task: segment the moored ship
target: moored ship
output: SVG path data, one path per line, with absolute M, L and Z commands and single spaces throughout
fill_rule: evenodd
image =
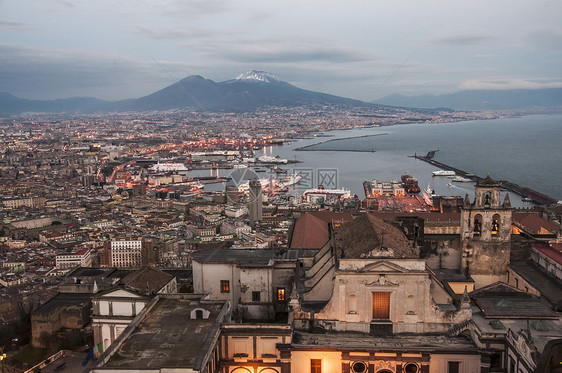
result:
M 414 194 L 419 193 L 420 189 L 418 184 L 418 180 L 410 175 L 405 174 L 401 176 L 401 178 L 403 186 L 407 193 Z
M 437 194 L 434 189 L 431 188 L 429 184 L 427 188 L 423 190 L 423 196 L 424 200 L 428 205 L 433 206 L 433 198 L 437 196 Z
M 433 176 L 454 176 L 457 174 L 453 171 L 445 170 L 440 170 L 438 171 L 433 171 Z

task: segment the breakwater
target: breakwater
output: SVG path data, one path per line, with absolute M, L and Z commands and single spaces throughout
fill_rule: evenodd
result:
M 375 152 L 374 148 L 370 150 L 366 149 L 315 149 L 317 146 L 329 143 L 339 142 L 349 140 L 362 138 L 375 137 L 386 135 L 389 133 L 381 133 L 379 134 L 373 134 L 357 136 L 334 139 L 327 140 L 294 149 L 296 151 L 332 151 L 355 152 Z
M 504 189 L 515 193 L 525 198 L 540 204 L 549 206 L 557 203 L 557 200 L 530 188 L 520 186 L 520 185 L 504 180 L 498 180 L 498 181 Z M 477 182 L 483 178 L 479 176 L 437 161 L 433 159 L 435 151 L 431 151 L 427 156 L 422 156 L 415 154 L 414 158 L 418 159 L 444 170 L 453 171 L 458 175 L 472 180 Z

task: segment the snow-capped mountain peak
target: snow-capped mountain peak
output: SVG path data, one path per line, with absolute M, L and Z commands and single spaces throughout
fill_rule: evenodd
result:
M 246 80 L 264 82 L 266 83 L 279 82 L 282 80 L 270 73 L 263 71 L 252 70 L 247 72 L 246 72 L 237 76 L 234 80 Z

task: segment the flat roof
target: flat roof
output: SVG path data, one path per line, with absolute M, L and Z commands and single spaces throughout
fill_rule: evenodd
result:
M 220 328 L 216 321 L 225 302 L 202 303 L 198 300 L 174 298 L 161 298 L 144 319 L 127 338 L 106 364 L 104 368 L 117 368 L 147 370 L 165 367 L 174 368 L 195 368 L 197 358 L 205 355 L 210 347 L 206 341 Z M 202 308 L 210 312 L 209 319 L 190 319 L 191 310 Z
M 294 333 L 292 348 L 297 349 L 333 349 L 351 351 L 405 352 L 414 352 L 418 353 L 425 352 L 443 353 L 456 352 L 470 353 L 471 352 L 478 353 L 477 347 L 468 339 L 462 336 L 456 337 L 449 337 L 442 335 L 390 335 L 386 337 L 378 336 L 374 336 L 365 333 L 349 332 L 330 332 L 323 334 L 308 333 L 299 331 Z
M 232 263 L 243 264 L 244 266 L 253 265 L 266 265 L 273 259 L 275 259 L 275 254 L 274 250 L 268 249 L 217 249 L 213 250 L 204 250 L 195 252 L 191 254 L 193 260 L 202 263 Z
M 45 303 L 33 313 L 40 314 L 47 314 L 51 313 L 55 310 L 60 307 L 75 306 L 79 306 L 84 304 L 88 302 L 92 294 L 86 293 L 59 293 Z
M 531 285 L 540 291 L 541 295 L 555 307 L 562 306 L 562 281 L 559 281 L 545 273 L 531 261 L 514 261 L 509 264 L 510 268 L 526 280 Z
M 514 293 L 508 294 L 499 293 L 495 294 L 487 294 L 473 297 L 473 299 L 484 315 L 488 318 L 559 318 L 558 314 L 552 310 L 547 302 L 537 297 L 530 294 L 522 293 L 518 294 Z

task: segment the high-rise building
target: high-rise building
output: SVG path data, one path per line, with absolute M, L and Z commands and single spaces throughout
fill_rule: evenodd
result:
M 262 190 L 260 181 L 256 179 L 249 181 L 249 202 L 250 220 L 250 224 L 253 228 L 256 224 L 256 223 L 262 220 L 263 211 L 262 210 Z

